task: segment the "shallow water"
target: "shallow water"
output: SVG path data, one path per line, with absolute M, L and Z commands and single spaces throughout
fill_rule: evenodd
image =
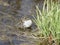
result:
M 32 45 L 36 45 L 36 41 L 38 41 L 32 37 L 31 32 L 25 31 L 20 31 L 20 29 L 17 29 L 15 26 L 20 20 L 23 16 L 26 16 L 31 17 L 31 16 L 34 12 L 35 8 L 36 7 L 34 6 L 39 4 L 39 7 L 42 8 L 42 2 L 44 1 L 38 0 L 0 0 L 2 3 L 0 3 L 0 45 L 29 45 L 27 44 Z M 4 2 L 4 3 L 3 4 L 3 2 Z M 8 5 L 7 6 L 7 4 L 8 4 Z
M 6 16 L 4 18 L 6 18 L 7 17 L 8 18 L 3 20 L 5 23 L 7 20 L 10 21 L 11 23 L 14 23 L 14 20 L 15 22 L 19 21 L 20 18 L 23 16 L 31 16 L 34 13 L 35 6 L 39 4 L 39 7 L 42 8 L 42 2 L 43 2 L 43 0 L 41 1 L 40 0 L 18 0 L 16 1 L 16 0 L 10 0 L 10 3 L 9 0 L 5 1 L 5 2 L 8 2 L 9 6 L 4 6 L 4 4 L 3 5 L 0 5 L 0 13 L 1 15 Z M 10 17 L 10 18 L 14 18 L 14 19 L 9 19 L 9 17 L 8 16 L 11 16 L 12 15 L 12 17 Z M 13 22 L 11 20 L 13 20 Z M 7 15 L 9 15 L 7 16 Z M 3 0 L 4 1 L 4 0 Z M 1 17 L 1 16 L 0 16 Z M 5 20 L 6 20 L 6 21 Z M 16 21 L 15 20 L 16 20 Z

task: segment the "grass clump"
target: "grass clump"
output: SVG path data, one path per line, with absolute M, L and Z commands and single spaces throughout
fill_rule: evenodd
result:
M 38 7 L 37 5 L 36 8 L 36 18 L 34 15 L 33 19 L 34 18 L 33 22 L 34 21 L 40 31 L 39 30 L 40 34 L 44 35 L 42 36 L 45 37 L 51 37 L 55 40 L 56 39 L 60 39 L 60 5 L 59 7 L 60 4 L 58 2 L 54 2 L 51 0 L 45 0 L 43 5 L 43 9 L 41 11 Z M 40 38 L 41 37 L 42 37 L 41 35 Z

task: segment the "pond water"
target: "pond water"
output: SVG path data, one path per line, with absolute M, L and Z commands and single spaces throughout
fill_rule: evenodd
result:
M 32 45 L 36 45 L 36 41 L 38 41 L 36 39 L 32 38 L 31 32 L 25 31 L 27 32 L 23 32 L 22 30 L 22 32 L 18 29 L 15 27 L 13 26 L 15 25 L 19 22 L 22 17 L 25 16 L 31 17 L 32 14 L 34 14 L 35 6 L 38 5 L 39 5 L 40 9 L 41 9 L 43 4 L 43 0 L 42 1 L 40 0 L 0 0 L 0 45 L 29 45 L 27 44 Z
M 5 19 L 6 17 L 9 18 L 10 21 L 12 23 L 19 21 L 19 20 L 22 16 L 31 16 L 34 13 L 34 10 L 36 5 L 39 5 L 40 8 L 42 8 L 42 6 L 43 4 L 42 4 L 43 0 L 41 1 L 41 0 L 3 0 L 3 2 L 6 2 L 2 4 L 2 5 L 0 4 L 0 14 L 5 16 L 4 18 L 5 20 L 3 20 L 5 22 L 8 21 L 8 19 Z M 7 4 L 10 4 L 8 6 L 3 4 L 7 3 Z M 8 16 L 13 16 L 11 18 L 13 18 L 13 19 L 11 19 Z M 11 20 L 14 20 L 17 19 L 16 21 L 11 21 Z M 9 15 L 7 16 L 7 15 Z M 1 16 L 0 16 L 1 17 Z M 5 21 L 6 20 L 6 21 Z

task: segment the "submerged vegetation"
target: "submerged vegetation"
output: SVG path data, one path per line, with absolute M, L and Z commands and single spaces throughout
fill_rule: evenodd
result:
M 45 0 L 43 5 L 43 9 L 41 11 L 37 5 L 36 8 L 36 16 L 37 17 L 33 16 L 34 19 L 33 20 L 37 26 L 38 30 L 39 28 L 40 38 L 45 37 L 43 38 L 48 38 L 50 43 L 53 39 L 54 41 L 58 40 L 59 43 L 60 39 L 60 4 L 58 2 L 54 2 L 51 0 Z M 55 44 L 58 45 L 60 44 Z

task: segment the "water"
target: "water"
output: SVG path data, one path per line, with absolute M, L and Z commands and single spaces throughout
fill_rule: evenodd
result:
M 0 12 L 1 15 L 3 13 L 3 15 L 6 15 L 6 16 L 9 15 L 9 16 L 11 15 L 16 18 L 15 19 L 19 20 L 21 17 L 26 15 L 26 16 L 31 16 L 34 12 L 33 12 L 35 8 L 35 5 L 37 5 L 40 4 L 40 6 L 39 7 L 42 8 L 42 1 L 39 0 L 17 0 L 17 1 L 16 0 L 8 0 L 4 2 L 8 2 L 9 6 L 4 6 L 4 4 L 3 5 L 0 5 L 0 11 L 2 11 L 2 13 Z M 9 1 L 11 1 L 9 2 Z M 4 0 L 3 0 L 4 1 Z M 4 13 L 5 13 L 5 14 Z
M 40 9 L 42 8 L 42 5 L 43 5 L 43 0 L 41 1 L 41 0 L 0 0 L 2 3 L 0 4 L 0 38 L 1 38 L 0 40 L 0 45 L 10 45 L 11 44 L 11 45 L 23 45 L 26 44 L 26 45 L 30 44 L 30 45 L 36 45 L 36 39 L 30 38 L 29 36 L 32 36 L 31 33 L 27 31 L 27 32 L 23 32 L 23 31 L 22 32 L 18 29 L 16 27 L 13 26 L 16 24 L 20 21 L 21 17 L 23 17 L 23 16 L 28 16 L 28 17 L 31 17 L 32 14 L 34 14 L 34 10 L 35 10 L 35 5 L 39 5 Z M 6 40 L 5 37 L 9 40 Z M 2 38 L 2 36 L 4 37 Z M 2 41 L 1 39 L 3 39 Z M 9 4 L 7 5 L 7 4 Z M 5 36 L 5 35 L 7 35 Z M 4 2 L 4 3 L 3 2 Z M 7 37 L 6 36 L 7 36 Z M 5 39 L 5 40 L 4 39 Z

